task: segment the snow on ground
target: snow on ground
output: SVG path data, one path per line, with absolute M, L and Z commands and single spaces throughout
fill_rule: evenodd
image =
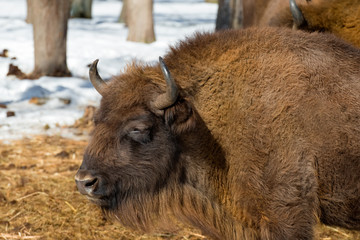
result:
M 30 73 L 33 69 L 34 64 L 32 26 L 24 21 L 26 17 L 26 0 L 0 0 L 0 53 L 4 49 L 9 49 L 9 58 L 0 58 L 0 104 L 5 104 L 7 109 L 0 108 L 0 140 L 7 140 L 28 137 L 35 134 L 56 134 L 64 136 L 72 136 L 71 132 L 60 126 L 73 124 L 75 120 L 81 117 L 87 105 L 98 105 L 101 97 L 93 88 L 88 80 L 88 69 L 87 65 L 96 59 L 100 59 L 98 67 L 101 75 L 105 79 L 117 74 L 133 59 L 148 62 L 153 62 L 166 53 L 168 46 L 172 45 L 197 31 L 213 31 L 215 24 L 217 5 L 198 0 L 154 0 L 154 16 L 155 32 L 157 41 L 150 44 L 135 43 L 126 41 L 128 30 L 124 25 L 116 22 L 121 10 L 122 4 L 119 0 L 94 0 L 93 5 L 92 20 L 78 19 L 69 19 L 67 46 L 67 64 L 74 77 L 66 78 L 43 77 L 37 80 L 20 80 L 12 76 L 6 76 L 10 62 L 26 73 Z M 48 99 L 44 105 L 36 105 L 28 102 L 33 97 Z M 7 111 L 15 111 L 15 117 L 7 117 Z M 71 99 L 71 104 L 65 104 L 63 99 Z M 51 128 L 45 130 L 46 125 Z

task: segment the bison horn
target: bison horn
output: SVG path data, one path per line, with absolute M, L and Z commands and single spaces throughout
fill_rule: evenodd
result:
M 295 0 L 289 0 L 290 2 L 290 9 L 293 17 L 294 23 L 294 27 L 297 28 L 304 24 L 305 23 L 305 19 L 302 13 Z
M 154 103 L 154 106 L 158 109 L 164 109 L 174 104 L 176 101 L 178 97 L 179 91 L 177 86 L 162 58 L 160 57 L 159 56 L 160 67 L 163 73 L 164 77 L 166 81 L 166 85 L 167 85 L 165 93 L 158 96 Z
M 99 60 L 97 58 L 91 65 L 89 70 L 89 74 L 90 80 L 95 89 L 102 95 L 103 89 L 106 84 L 105 82 L 100 76 L 97 69 L 97 65 Z

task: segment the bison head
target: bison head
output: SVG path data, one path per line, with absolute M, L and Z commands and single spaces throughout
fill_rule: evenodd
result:
M 102 80 L 97 71 L 97 59 L 90 68 L 90 80 L 97 91 L 103 96 L 100 107 L 94 117 L 95 127 L 90 141 L 84 155 L 83 161 L 75 177 L 78 190 L 93 202 L 108 210 L 116 210 L 122 205 L 129 201 L 147 194 L 155 194 L 165 187 L 173 177 L 175 171 L 179 168 L 178 163 L 179 155 L 178 140 L 179 133 L 191 128 L 191 122 L 194 116 L 190 103 L 183 99 L 176 84 L 163 60 L 160 57 L 160 66 L 146 67 L 150 73 L 144 74 L 143 69 L 139 67 L 131 66 L 128 72 L 118 77 L 109 83 Z

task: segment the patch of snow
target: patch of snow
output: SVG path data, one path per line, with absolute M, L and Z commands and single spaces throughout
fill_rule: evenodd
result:
M 117 22 L 123 2 L 116 0 L 93 0 L 93 19 L 70 19 L 68 26 L 67 51 L 67 64 L 74 77 L 59 78 L 53 77 L 43 77 L 37 80 L 20 80 L 12 76 L 6 76 L 10 63 L 17 65 L 24 73 L 30 73 L 34 66 L 34 55 L 32 25 L 26 23 L 26 0 L 0 0 L 0 53 L 4 49 L 9 49 L 9 58 L 0 58 L 0 104 L 5 104 L 7 108 L 0 108 L 0 140 L 18 139 L 36 134 L 56 134 L 69 137 L 74 137 L 69 129 L 60 126 L 72 124 L 83 115 L 84 110 L 87 105 L 98 106 L 101 97 L 93 88 L 88 80 L 88 64 L 99 58 L 99 71 L 104 79 L 120 73 L 128 63 L 135 59 L 147 62 L 153 62 L 158 60 L 158 56 L 164 55 L 168 49 L 169 45 L 172 45 L 197 31 L 214 31 L 217 9 L 217 4 L 206 3 L 201 0 L 154 0 L 154 26 L 156 37 L 156 42 L 149 44 L 136 43 L 126 41 L 128 30 L 124 25 Z M 33 97 L 46 98 L 46 103 L 42 105 L 36 105 L 29 102 Z M 8 110 L 15 112 L 15 117 L 7 117 Z M 69 99 L 71 103 L 67 104 L 60 99 Z

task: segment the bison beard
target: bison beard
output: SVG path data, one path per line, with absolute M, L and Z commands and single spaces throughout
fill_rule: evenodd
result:
M 75 177 L 79 191 L 101 207 L 107 215 L 112 216 L 126 226 L 147 232 L 173 229 L 173 222 L 181 222 L 201 229 L 204 234 L 214 239 L 313 239 L 314 227 L 319 219 L 324 223 L 360 230 L 360 127 L 360 51 L 330 35 L 317 33 L 310 34 L 303 32 L 280 29 L 265 28 L 200 34 L 179 43 L 156 66 L 129 65 L 125 72 L 105 83 L 97 73 L 95 61 L 90 71 L 90 79 L 103 98 L 94 119 L 95 126 L 81 166 Z

